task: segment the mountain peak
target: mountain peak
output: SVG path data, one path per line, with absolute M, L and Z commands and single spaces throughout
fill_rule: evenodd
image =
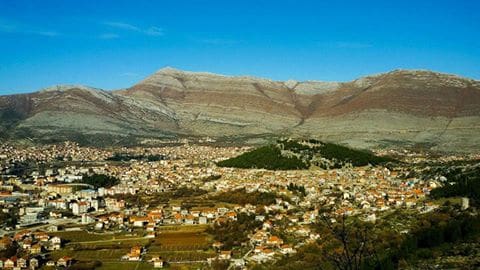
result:
M 396 69 L 391 71 L 374 75 L 367 76 L 370 77 L 375 77 L 392 75 L 395 76 L 413 76 L 421 78 L 422 77 L 427 78 L 425 77 L 438 78 L 446 78 L 462 80 L 469 81 L 476 81 L 476 80 L 459 75 L 441 72 L 424 69 Z
M 77 89 L 89 91 L 102 91 L 102 89 L 91 87 L 83 85 L 64 84 L 62 85 L 55 85 L 41 89 L 39 92 L 63 92 L 74 89 Z
M 157 71 L 156 73 L 177 73 L 181 72 L 179 73 L 185 72 L 181 70 L 170 66 L 166 66 L 162 68 Z
M 200 71 L 189 71 L 183 70 L 168 66 L 162 68 L 155 73 L 154 75 L 158 74 L 167 75 L 171 75 L 176 76 L 180 75 L 197 76 L 208 76 L 227 77 L 225 75 L 208 72 Z

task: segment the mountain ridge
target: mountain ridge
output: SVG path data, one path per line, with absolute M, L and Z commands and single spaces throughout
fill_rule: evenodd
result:
M 207 75 L 234 79 L 237 78 L 243 78 L 255 80 L 265 80 L 265 81 L 286 83 L 290 81 L 296 83 L 319 83 L 332 84 L 351 83 L 362 80 L 362 79 L 378 77 L 389 74 L 406 72 L 404 73 L 417 73 L 421 72 L 433 74 L 440 76 L 447 76 L 453 78 L 470 81 L 479 86 L 480 86 L 480 80 L 475 79 L 460 75 L 437 71 L 434 71 L 426 69 L 403 69 L 401 68 L 383 72 L 376 73 L 358 77 L 354 79 L 345 81 L 335 81 L 311 79 L 305 80 L 299 80 L 292 78 L 285 80 L 276 80 L 261 76 L 239 75 L 232 75 L 203 71 L 192 71 L 179 69 L 171 66 L 166 66 L 149 75 L 144 79 L 140 80 L 137 84 L 143 81 L 157 73 L 170 72 L 179 74 L 202 75 Z M 112 92 L 123 91 L 132 87 L 113 89 L 106 89 L 80 84 L 67 84 L 56 84 L 44 87 L 32 92 L 25 92 L 13 93 L 5 95 L 0 95 L 1 96 L 7 96 L 31 94 L 40 92 L 59 91 L 63 91 L 73 89 L 87 89 L 98 90 L 108 92 Z M 296 88 L 285 85 L 289 88 Z
M 191 72 L 165 67 L 129 88 L 109 91 L 91 87 L 75 85 L 53 86 L 40 91 L 27 94 L 0 96 L 0 137 L 10 140 L 27 137 L 42 141 L 46 138 L 50 140 L 73 139 L 77 137 L 119 137 L 115 141 L 131 138 L 135 141 L 150 138 L 189 136 L 197 137 L 206 136 L 220 138 L 230 137 L 295 136 L 311 136 L 356 147 L 382 147 L 386 145 L 428 145 L 434 150 L 457 151 L 471 151 L 479 148 L 480 141 L 473 136 L 480 133 L 480 81 L 454 75 L 423 70 L 397 70 L 363 77 L 347 82 L 297 81 L 278 81 L 247 76 L 230 76 L 204 72 Z

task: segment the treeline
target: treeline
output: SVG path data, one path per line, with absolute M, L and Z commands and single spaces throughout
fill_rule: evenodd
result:
M 246 192 L 245 188 L 241 188 L 243 189 L 239 189 L 232 191 L 224 192 L 212 197 L 212 199 L 218 201 L 227 203 L 245 205 L 245 204 L 260 205 L 270 205 L 276 203 L 276 193 L 255 191 L 250 193 Z
M 221 167 L 251 168 L 260 168 L 272 170 L 284 170 L 305 169 L 309 167 L 307 163 L 294 156 L 290 157 L 282 156 L 280 149 L 274 145 L 269 145 L 267 146 L 261 147 L 254 150 L 233 158 L 218 162 L 217 165 Z
M 83 175 L 82 179 L 76 182 L 92 185 L 96 188 L 104 187 L 105 188 L 109 188 L 113 186 L 118 185 L 121 181 L 117 178 L 112 176 L 101 174 L 95 174 L 91 175 Z
M 385 265 L 392 265 L 396 268 L 405 266 L 405 264 L 417 264 L 418 260 L 431 259 L 443 255 L 443 253 L 448 252 L 453 248 L 455 244 L 473 241 L 478 241 L 480 224 L 480 218 L 477 216 L 472 216 L 468 214 L 451 215 L 447 213 L 435 213 L 419 219 L 418 227 L 408 234 L 398 248 L 393 248 L 380 254 L 381 261 L 370 262 L 369 266 L 373 266 L 377 267 Z
M 298 193 L 303 196 L 307 195 L 306 194 L 306 191 L 304 186 L 302 185 L 297 185 L 293 183 L 290 183 L 287 187 L 288 190 L 294 192 Z
M 478 205 L 480 202 L 480 166 L 476 166 L 474 167 L 468 167 L 462 168 L 460 167 L 446 171 L 444 175 L 447 179 L 447 183 L 443 186 L 438 188 L 433 189 L 430 194 L 431 198 L 454 197 L 458 196 L 467 197 L 472 200 L 472 204 Z
M 255 219 L 255 215 L 249 215 L 245 213 L 239 213 L 237 216 L 237 221 L 228 221 L 224 223 L 217 223 L 207 229 L 207 233 L 213 235 L 214 239 L 223 243 L 222 249 L 227 250 L 231 250 L 231 248 L 235 246 L 239 246 L 243 243 L 248 241 L 249 239 L 248 235 L 258 228 L 262 227 L 262 222 Z
M 319 148 L 319 152 L 322 157 L 327 159 L 339 161 L 338 165 L 342 165 L 341 163 L 346 163 L 346 162 L 350 163 L 354 166 L 364 166 L 369 164 L 376 165 L 385 163 L 390 162 L 394 162 L 395 160 L 391 158 L 377 156 L 369 152 L 365 151 L 355 150 L 350 148 L 335 144 L 329 143 L 325 143 Z
M 18 221 L 17 214 L 11 209 L 5 209 L 5 210 L 0 212 L 0 226 L 11 227 L 15 227 Z
M 429 260 L 434 259 L 438 262 L 442 262 L 441 258 L 454 254 L 465 256 L 472 254 L 468 247 L 463 250 L 451 252 L 464 243 L 478 243 L 480 236 L 480 217 L 471 213 L 460 212 L 453 206 L 444 206 L 437 211 L 422 215 L 418 215 L 408 234 L 400 234 L 388 225 L 390 221 L 385 222 L 381 221 L 374 224 L 363 222 L 354 218 L 349 218 L 344 222 L 340 219 L 335 223 L 328 224 L 328 221 L 319 221 L 314 228 L 323 236 L 316 242 L 303 246 L 298 252 L 290 257 L 286 257 L 271 265 L 262 265 L 255 269 L 274 269 L 278 270 L 295 269 L 367 269 L 423 269 L 422 264 Z M 401 216 L 391 216 L 390 218 L 401 218 Z
M 0 168 L 0 173 L 4 174 L 15 175 L 20 177 L 22 176 L 26 176 L 37 170 L 43 172 L 45 171 L 46 164 L 41 162 L 37 162 L 31 159 L 26 159 L 28 160 L 20 161 L 16 161 L 11 164 L 8 168 Z
M 155 155 L 139 155 L 124 153 L 115 153 L 110 157 L 105 160 L 108 161 L 122 161 L 139 160 L 150 161 L 148 162 L 156 161 L 165 160 L 167 156 L 157 154 Z
M 143 206 L 148 205 L 154 207 L 159 205 L 164 204 L 169 202 L 169 200 L 181 198 L 183 199 L 192 198 L 203 195 L 207 193 L 207 191 L 201 189 L 195 188 L 180 187 L 176 189 L 163 192 L 148 194 L 140 193 L 134 194 L 120 194 L 112 196 L 118 199 L 124 200 L 128 206 Z M 190 208 L 194 206 L 189 200 L 183 200 L 182 207 L 186 208 Z
M 203 195 L 207 193 L 207 191 L 200 189 L 194 188 L 196 189 L 184 187 L 181 187 L 177 189 L 169 196 L 173 198 L 186 197 L 194 197 Z

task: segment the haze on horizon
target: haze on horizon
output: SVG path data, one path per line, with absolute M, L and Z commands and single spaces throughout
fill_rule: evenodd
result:
M 194 71 L 205 71 L 229 75 L 247 75 L 270 78 L 276 80 L 305 80 L 348 81 L 365 75 L 399 69 L 425 69 L 454 74 L 480 80 L 480 39 L 478 35 L 480 2 L 474 1 L 361 1 L 292 1 L 181 1 L 157 2 L 144 0 L 136 1 L 118 1 L 108 0 L 99 2 L 50 0 L 44 1 L 25 0 L 13 1 L 0 0 L 0 95 L 33 91 L 56 84 L 81 84 L 106 89 L 116 89 L 128 87 L 164 66 Z

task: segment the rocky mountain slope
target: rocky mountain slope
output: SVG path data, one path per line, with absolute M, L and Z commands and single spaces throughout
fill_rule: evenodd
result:
M 342 83 L 310 81 L 304 82 L 290 81 L 282 82 L 250 77 L 232 77 L 206 73 L 185 72 L 171 68 L 164 68 L 130 88 L 116 91 L 108 91 L 80 86 L 53 87 L 29 94 L 0 96 L 0 135 L 4 140 L 26 138 L 36 141 L 56 141 L 68 139 L 105 144 L 124 144 L 141 141 L 148 138 L 166 138 L 180 136 L 198 136 L 248 138 L 274 135 L 278 136 L 311 137 L 348 144 L 355 147 L 406 145 L 423 145 L 437 150 L 458 151 L 476 151 L 480 149 L 480 81 L 427 71 L 399 70 Z

